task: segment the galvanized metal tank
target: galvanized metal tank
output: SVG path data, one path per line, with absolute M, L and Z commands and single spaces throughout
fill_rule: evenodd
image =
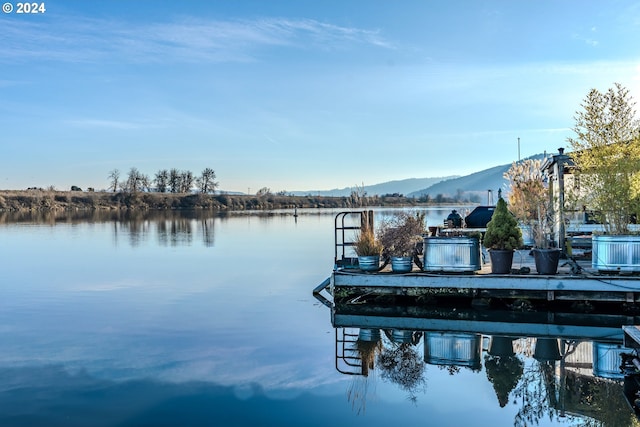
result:
M 592 235 L 592 267 L 600 271 L 640 272 L 640 235 Z
M 460 237 L 424 237 L 424 255 L 423 270 L 435 272 L 471 272 L 481 270 L 480 253 L 480 246 L 478 237 L 470 237 L 462 236 Z
M 630 349 L 623 347 L 622 345 L 609 343 L 595 342 L 593 344 L 593 374 L 598 377 L 613 379 L 622 379 L 624 376 L 620 368 L 622 361 L 621 353 L 630 353 Z
M 481 364 L 481 334 L 426 332 L 424 342 L 424 361 L 429 364 L 438 365 L 448 365 L 469 367 L 473 369 L 479 369 Z
M 379 267 L 380 263 L 380 256 L 376 255 L 372 255 L 370 256 L 358 256 L 359 268 L 364 271 L 377 271 Z

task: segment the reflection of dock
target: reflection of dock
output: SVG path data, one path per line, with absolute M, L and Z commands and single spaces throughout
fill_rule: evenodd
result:
M 622 326 L 640 322 L 640 317 L 636 316 L 539 312 L 517 312 L 504 310 L 452 309 L 432 307 L 384 307 L 367 304 L 360 305 L 337 305 L 332 311 L 332 323 L 334 327 L 381 329 L 392 329 L 454 333 L 477 333 L 491 336 L 496 335 L 516 337 L 547 337 L 566 339 L 595 340 L 603 342 L 622 343 L 623 337 Z

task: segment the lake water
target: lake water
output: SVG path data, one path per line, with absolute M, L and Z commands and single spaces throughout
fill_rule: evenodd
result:
M 393 426 L 416 425 L 452 426 L 599 425 L 638 425 L 623 397 L 622 379 L 616 369 L 623 336 L 616 319 L 607 325 L 583 315 L 575 327 L 569 318 L 559 327 L 527 321 L 520 326 L 528 331 L 548 330 L 564 357 L 536 357 L 536 341 L 515 328 L 508 341 L 514 355 L 494 356 L 499 339 L 479 329 L 513 325 L 499 318 L 474 323 L 439 311 L 386 313 L 385 326 L 373 325 L 368 307 L 355 308 L 343 317 L 315 299 L 311 291 L 329 275 L 333 267 L 334 211 L 303 210 L 296 219 L 290 212 L 232 214 L 186 213 L 47 215 L 0 215 L 0 426 Z M 450 209 L 427 210 L 428 224 L 440 224 Z M 408 332 L 394 329 L 408 318 L 416 327 Z M 569 338 L 558 340 L 553 334 L 575 329 Z

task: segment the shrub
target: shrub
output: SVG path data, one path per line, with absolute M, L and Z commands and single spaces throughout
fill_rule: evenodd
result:
M 484 246 L 490 249 L 503 250 L 515 250 L 523 245 L 522 235 L 515 218 L 509 211 L 506 203 L 503 198 L 499 198 L 495 209 L 491 219 L 487 225 L 487 229 L 483 241 Z

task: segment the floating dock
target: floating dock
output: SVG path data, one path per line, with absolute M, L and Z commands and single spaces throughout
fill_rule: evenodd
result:
M 490 266 L 485 264 L 480 271 L 471 274 L 435 273 L 423 272 L 416 268 L 410 273 L 398 274 L 388 271 L 368 273 L 355 269 L 345 269 L 339 268 L 332 272 L 329 282 L 330 292 L 335 297 L 359 294 L 422 296 L 431 295 L 445 295 L 476 298 L 522 298 L 552 301 L 557 300 L 580 300 L 631 303 L 640 302 L 640 275 L 602 274 L 592 270 L 589 262 L 569 260 L 561 260 L 557 275 L 541 275 L 537 274 L 533 260 L 527 249 L 516 253 L 512 270 L 513 274 L 498 275 L 490 273 Z
M 336 253 L 334 269 L 330 276 L 313 291 L 314 295 L 326 305 L 348 302 L 359 303 L 370 301 L 380 302 L 384 297 L 408 297 L 427 302 L 431 299 L 451 298 L 493 302 L 498 301 L 509 304 L 518 299 L 537 302 L 552 303 L 570 302 L 580 304 L 610 303 L 623 304 L 626 310 L 634 311 L 640 299 L 640 274 L 620 272 L 601 272 L 593 268 L 590 257 L 560 259 L 557 275 L 538 274 L 530 249 L 515 251 L 511 274 L 500 275 L 491 273 L 488 255 L 484 248 L 480 267 L 477 271 L 449 272 L 424 271 L 420 266 L 414 265 L 412 271 L 405 273 L 394 273 L 389 267 L 373 272 L 361 271 L 356 264 L 351 266 L 346 251 L 351 244 L 345 236 L 347 230 L 357 230 L 360 224 L 345 225 L 345 218 L 349 215 L 356 215 L 362 223 L 373 223 L 369 212 L 349 212 L 340 214 L 336 218 Z

